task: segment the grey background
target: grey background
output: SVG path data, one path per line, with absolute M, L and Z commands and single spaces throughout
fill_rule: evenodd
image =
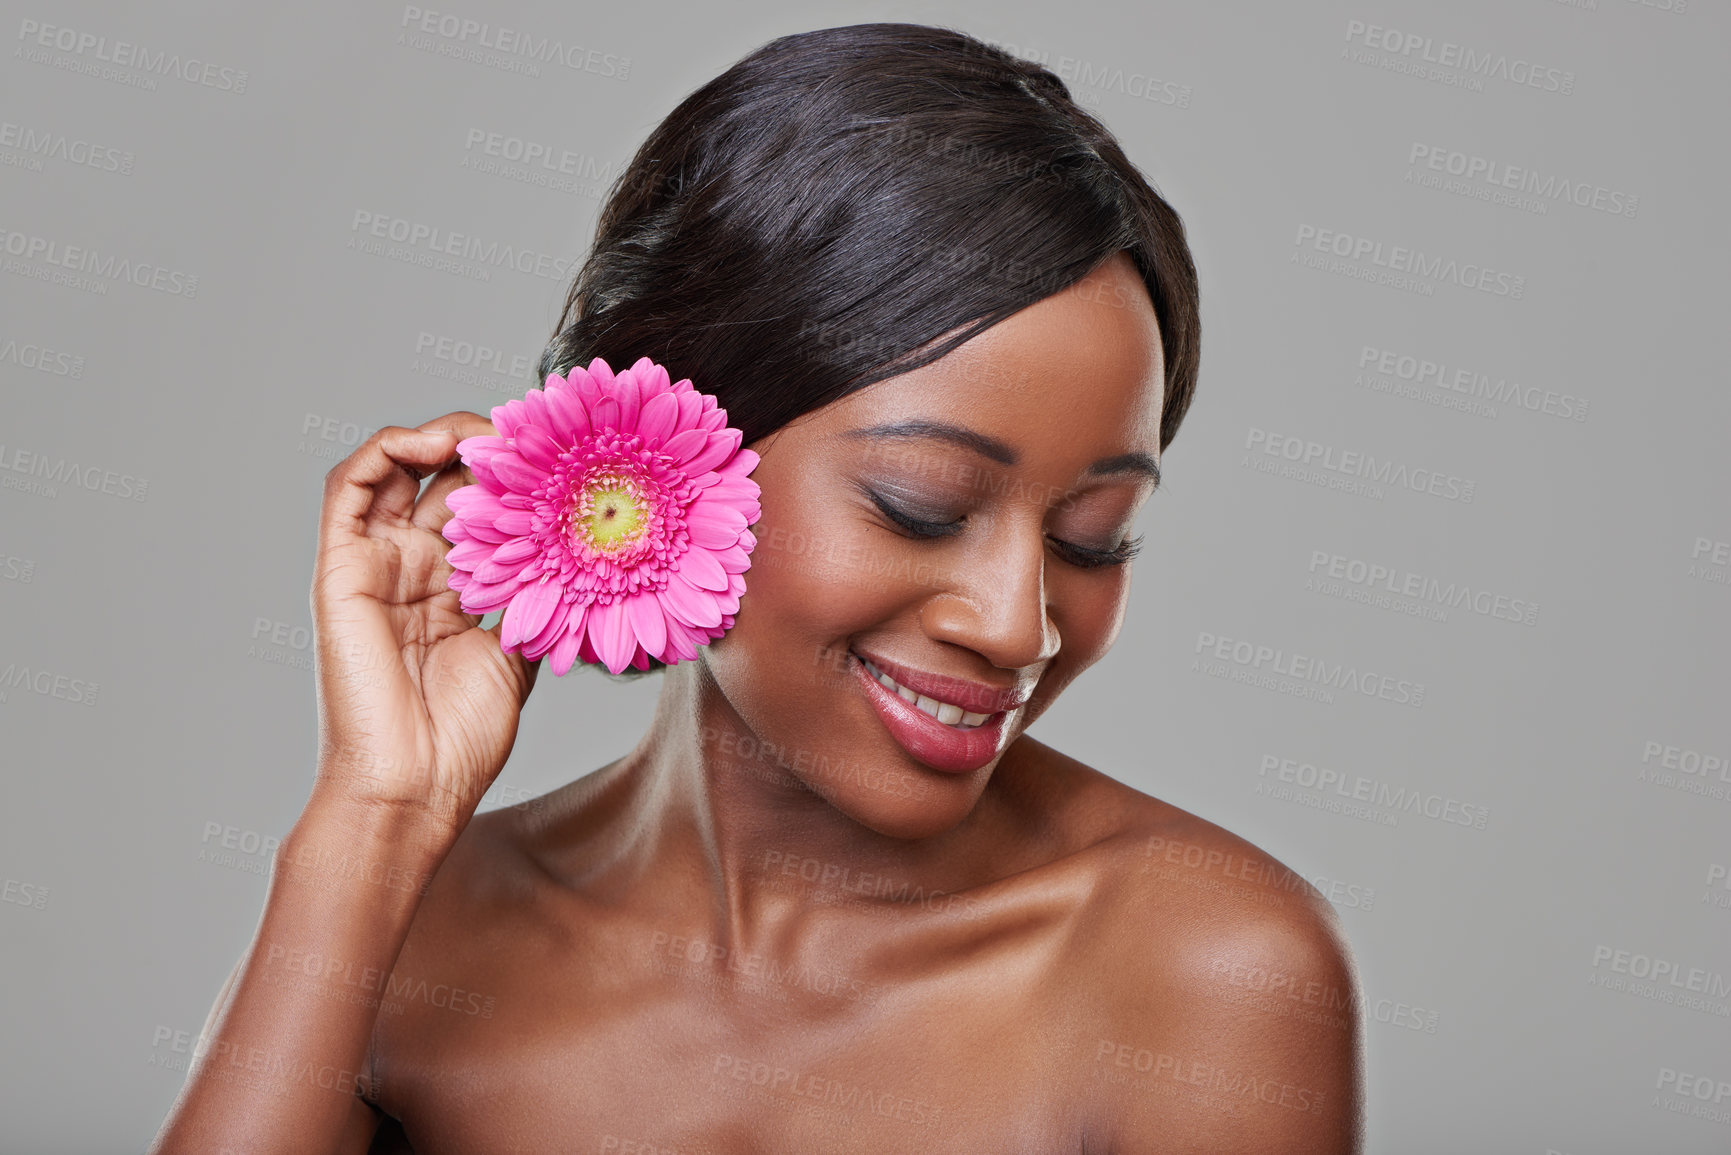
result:
M 536 77 L 402 43 L 404 5 L 6 2 L 0 140 L 0 715 L 6 750 L 0 821 L 0 1147 L 9 1152 L 137 1151 L 149 1141 L 185 1075 L 174 1032 L 195 1033 L 258 920 L 270 858 L 258 847 L 292 825 L 312 780 L 315 727 L 308 590 L 322 474 L 369 430 L 519 397 L 534 381 L 484 368 L 455 380 L 421 334 L 533 360 L 546 338 L 567 281 L 495 267 L 485 282 L 348 248 L 357 210 L 399 217 L 570 260 L 584 251 L 605 180 L 678 99 L 771 36 L 877 18 L 948 23 L 1047 62 L 1110 126 L 1188 223 L 1206 300 L 1202 384 L 1141 527 L 1149 533 L 1120 641 L 1034 728 L 1041 740 L 1246 836 L 1323 885 L 1339 906 L 1365 980 L 1370 1149 L 1377 1152 L 1683 1153 L 1731 1150 L 1731 1114 L 1692 1116 L 1663 1071 L 1731 1081 L 1730 771 L 1669 773 L 1650 745 L 1731 757 L 1726 373 L 1728 23 L 1725 7 L 1693 0 L 1312 3 L 571 5 L 527 2 L 422 7 L 556 36 L 631 62 L 624 79 L 547 63 Z M 579 676 L 542 681 L 488 808 L 529 798 L 618 756 L 645 729 L 656 689 Z M 1317 551 L 1537 604 L 1531 626 L 1456 606 L 1438 621 L 1305 588 Z M 1360 366 L 1368 345 L 1587 401 L 1582 421 L 1498 403 L 1488 417 L 1379 389 Z M 1329 702 L 1212 675 L 1208 634 L 1423 683 L 1419 707 L 1337 691 Z M 1471 481 L 1471 502 L 1388 485 L 1380 500 L 1250 468 L 1259 430 Z M 1306 266 L 1305 225 L 1520 276 L 1521 299 L 1432 278 L 1425 294 Z M 1414 145 L 1484 157 L 1639 200 L 1633 217 L 1538 196 L 1543 212 L 1422 185 Z M 1355 20 L 1570 75 L 1569 93 L 1482 77 L 1476 89 L 1384 66 L 1423 61 L 1349 38 Z M 1484 829 L 1381 808 L 1396 824 L 1316 807 L 1334 797 L 1258 771 L 1272 757 L 1484 808 Z M 596 177 L 564 191 L 465 167 L 471 129 L 571 150 Z M 56 266 L 14 251 L 35 238 L 198 277 L 194 295 L 92 276 L 85 286 L 40 280 Z M 30 21 L 216 64 L 210 84 L 100 62 L 98 48 L 41 48 Z M 1681 1006 L 1601 984 L 1620 977 L 1599 947 L 1708 971 L 1702 1004 Z

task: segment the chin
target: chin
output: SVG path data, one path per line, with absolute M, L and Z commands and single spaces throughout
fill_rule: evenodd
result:
M 969 775 L 941 775 L 929 770 L 907 772 L 916 784 L 913 797 L 853 785 L 841 787 L 799 775 L 809 788 L 824 797 L 831 806 L 854 821 L 880 835 L 902 841 L 916 841 L 938 836 L 956 828 L 971 814 L 991 773 L 990 767 Z M 899 766 L 888 772 L 891 776 L 904 772 Z

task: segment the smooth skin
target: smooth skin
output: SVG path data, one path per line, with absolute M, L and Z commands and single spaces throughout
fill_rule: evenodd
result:
M 934 363 L 858 391 L 756 442 L 763 513 L 735 627 L 664 675 L 654 723 L 631 752 L 538 800 L 473 816 L 507 758 L 539 666 L 507 654 L 446 587 L 444 495 L 473 479 L 454 456 L 455 439 L 494 430 L 474 413 L 380 431 L 328 477 L 313 598 L 318 635 L 321 759 L 308 808 L 282 846 L 258 934 L 210 1014 L 205 1049 L 151 1152 L 589 1152 L 649 1155 L 934 1151 L 1089 1155 L 1211 1152 L 1340 1155 L 1362 1150 L 1359 982 L 1333 908 L 1312 886 L 1243 839 L 1038 743 L 1025 728 L 1115 641 L 1134 563 L 1086 565 L 1123 544 L 1155 483 L 1124 456 L 1158 459 L 1164 365 L 1151 300 L 1122 253 L 1072 287 L 1015 314 Z M 870 705 L 847 656 L 854 647 L 917 669 L 1033 693 L 1008 719 L 999 756 L 976 772 L 933 770 L 898 745 Z M 967 446 L 934 436 L 862 437 L 858 431 L 915 420 L 959 427 L 997 443 Z M 945 531 L 917 537 L 884 506 Z

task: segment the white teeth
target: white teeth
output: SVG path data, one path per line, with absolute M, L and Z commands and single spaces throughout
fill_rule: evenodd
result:
M 941 722 L 959 729 L 974 728 L 984 723 L 991 714 L 968 711 L 956 705 L 939 701 L 926 695 L 922 695 L 897 683 L 890 677 L 862 658 L 862 663 L 870 674 L 881 684 L 923 712 Z

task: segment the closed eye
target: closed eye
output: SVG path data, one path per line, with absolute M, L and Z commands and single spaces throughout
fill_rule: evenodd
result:
M 1125 541 L 1112 550 L 1096 550 L 1048 537 L 1055 549 L 1067 562 L 1080 568 L 1089 568 L 1123 564 L 1138 554 L 1144 544 L 1145 534 Z M 949 537 L 963 530 L 966 520 L 966 516 L 950 522 L 935 522 L 914 518 L 892 506 L 877 493 L 868 489 L 868 493 L 874 503 L 887 519 L 915 537 L 928 538 Z
M 927 537 L 949 536 L 960 531 L 965 521 L 965 517 L 952 522 L 935 522 L 915 518 L 897 509 L 876 492 L 868 490 L 870 498 L 881 512 L 892 522 L 916 536 Z
M 1128 539 L 1112 550 L 1106 551 L 1092 550 L 1055 539 L 1051 539 L 1060 552 L 1069 555 L 1067 560 L 1085 569 L 1098 566 L 1123 564 L 1138 554 L 1143 547 L 1145 535 L 1140 535 L 1135 538 Z

